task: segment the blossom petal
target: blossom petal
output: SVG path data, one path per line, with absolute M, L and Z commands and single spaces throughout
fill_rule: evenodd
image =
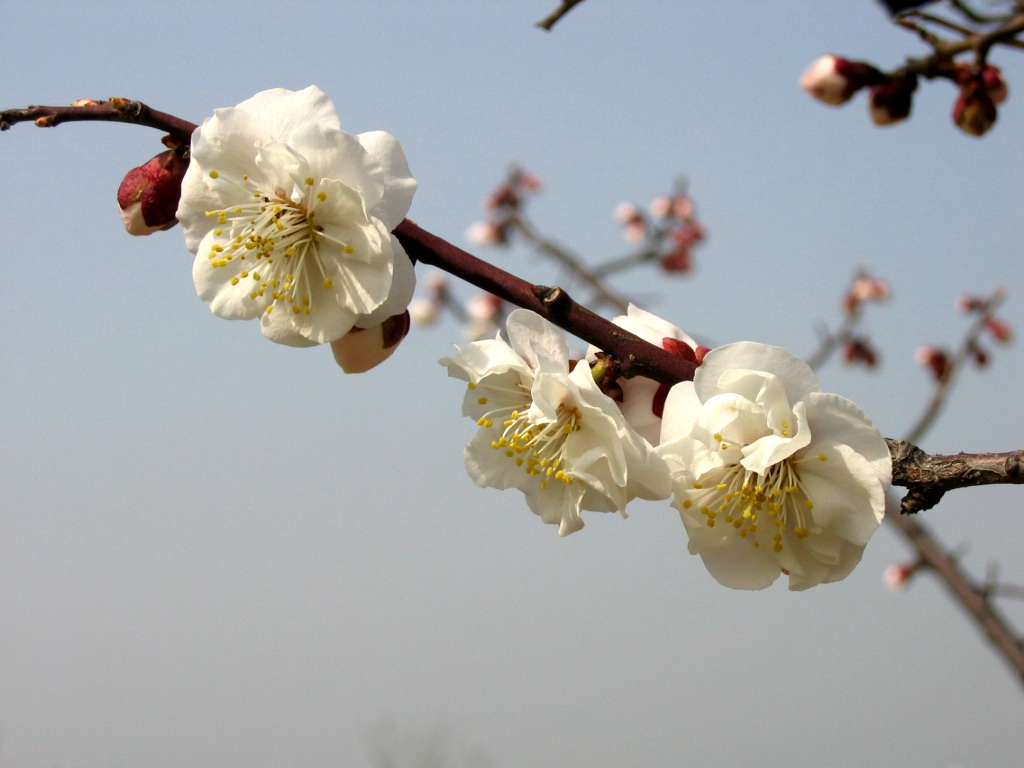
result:
M 735 369 L 744 369 L 769 372 L 783 382 L 788 402 L 795 403 L 808 393 L 820 391 L 820 385 L 812 369 L 803 361 L 783 348 L 751 342 L 738 342 L 714 349 L 706 355 L 702 364 L 697 370 L 694 381 L 698 395 L 703 403 L 718 391 L 718 381 L 722 374 Z
M 418 184 L 411 175 L 403 149 L 395 137 L 385 131 L 374 131 L 358 134 L 355 138 L 359 141 L 370 156 L 377 160 L 382 170 L 384 190 L 382 198 L 378 204 L 371 207 L 370 213 L 382 221 L 389 230 L 393 230 L 406 217 Z
M 510 313 L 506 321 L 506 328 L 511 346 L 534 371 L 545 371 L 568 373 L 568 346 L 564 333 L 536 313 L 523 309 L 517 309 Z

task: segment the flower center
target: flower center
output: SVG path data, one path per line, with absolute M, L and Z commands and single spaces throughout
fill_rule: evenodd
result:
M 782 551 L 785 540 L 790 533 L 800 539 L 807 538 L 814 526 L 810 513 L 814 506 L 796 471 L 787 459 L 768 467 L 764 473 L 755 472 L 735 463 L 709 473 L 694 484 L 681 505 L 687 510 L 697 504 L 708 528 L 713 528 L 720 523 L 731 526 L 741 538 L 750 538 L 754 547 L 760 547 L 764 543 L 777 553 Z M 732 447 L 716 434 L 715 438 L 723 448 Z M 703 480 L 714 481 L 706 484 Z
M 333 287 L 337 269 L 332 260 L 323 258 L 320 248 L 325 245 L 340 248 L 345 255 L 355 252 L 351 246 L 330 236 L 315 221 L 315 207 L 328 201 L 327 192 L 318 189 L 318 181 L 312 177 L 306 178 L 302 188 L 297 187 L 290 195 L 283 189 L 262 189 L 244 174 L 240 181 L 224 178 L 217 170 L 210 170 L 209 176 L 242 189 L 252 202 L 220 210 L 206 211 L 206 217 L 216 217 L 215 239 L 207 255 L 212 268 L 231 267 L 240 271 L 230 281 L 233 286 L 247 279 L 253 280 L 249 300 L 257 301 L 269 290 L 274 301 L 264 310 L 269 314 L 279 303 L 294 314 L 311 314 L 315 282 L 329 292 Z
M 542 489 L 546 488 L 548 480 L 553 478 L 571 486 L 573 479 L 565 470 L 565 445 L 567 437 L 580 429 L 579 414 L 573 409 L 558 405 L 554 420 L 533 421 L 529 415 L 531 401 L 528 388 L 517 380 L 515 389 L 485 385 L 481 388 L 492 395 L 500 394 L 505 401 L 512 399 L 514 404 L 505 404 L 488 412 L 478 419 L 478 425 L 488 428 L 494 427 L 497 418 L 503 428 L 501 435 L 491 442 L 491 447 L 499 451 L 530 476 L 540 476 Z M 477 399 L 481 405 L 487 404 L 490 399 L 486 394 Z M 470 384 L 472 390 L 478 386 Z

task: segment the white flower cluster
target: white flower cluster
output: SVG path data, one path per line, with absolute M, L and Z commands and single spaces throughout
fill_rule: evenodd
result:
M 531 509 L 564 536 L 583 528 L 582 510 L 622 513 L 633 498 L 673 499 L 689 537 L 689 546 L 719 582 L 736 588 L 761 589 L 785 572 L 792 590 L 841 579 L 852 570 L 882 519 L 891 470 L 886 442 L 862 411 L 843 397 L 823 393 L 810 367 L 780 348 L 745 342 L 707 351 L 666 321 L 633 307 L 615 322 L 648 342 L 700 363 L 693 381 L 669 387 L 641 378 L 606 381 L 603 366 L 592 368 L 598 349 L 571 365 L 564 333 L 534 313 L 516 309 L 506 320 L 507 336 L 464 344 L 440 363 L 468 385 L 462 409 L 480 428 L 465 450 L 466 469 L 479 486 L 521 489 Z M 188 248 L 196 255 L 192 273 L 197 291 L 216 315 L 231 319 L 260 319 L 261 332 L 275 342 L 300 347 L 330 343 L 337 363 L 348 372 L 365 371 L 388 357 L 408 330 L 414 277 L 412 263 L 392 231 L 404 220 L 416 188 L 400 144 L 387 132 L 351 135 L 342 131 L 334 105 L 313 85 L 301 91 L 269 90 L 215 114 L 195 130 L 177 212 Z M 175 188 L 177 177 L 162 164 L 127 178 L 122 210 L 143 203 L 155 180 Z M 155 225 L 135 228 L 149 232 L 165 224 L 154 208 Z
M 692 382 L 679 383 L 666 393 L 648 379 L 620 380 L 621 398 L 617 402 L 600 390 L 587 359 L 570 368 L 566 338 L 556 327 L 527 310 L 516 310 L 507 321 L 508 344 L 500 336 L 459 346 L 457 355 L 442 360 L 450 375 L 469 382 L 462 411 L 481 427 L 465 450 L 466 468 L 478 486 L 522 489 L 532 510 L 565 535 L 583 528 L 580 510 L 623 511 L 632 498 L 663 499 L 672 494 L 688 536 L 690 553 L 699 554 L 712 576 L 727 587 L 763 589 L 785 572 L 794 591 L 844 578 L 860 560 L 865 544 L 882 521 L 892 466 L 885 441 L 866 415 L 847 399 L 823 392 L 809 366 L 781 348 L 744 341 L 707 352 Z M 633 307 L 615 323 L 644 339 L 670 350 L 697 346 L 690 337 L 663 320 Z

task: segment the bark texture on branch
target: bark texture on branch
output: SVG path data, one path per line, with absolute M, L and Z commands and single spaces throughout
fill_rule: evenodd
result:
M 966 487 L 997 484 L 1024 484 L 1024 450 L 1001 453 L 991 453 L 943 455 L 929 455 L 911 443 L 886 438 L 893 460 L 893 484 L 907 488 L 908 492 L 901 502 L 901 511 L 906 514 L 914 513 L 934 507 L 948 491 Z

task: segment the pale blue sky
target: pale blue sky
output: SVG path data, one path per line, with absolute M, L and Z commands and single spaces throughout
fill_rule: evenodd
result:
M 519 493 L 476 489 L 465 475 L 460 451 L 475 427 L 459 415 L 462 390 L 436 363 L 461 336 L 455 323 L 413 332 L 387 366 L 361 377 L 344 377 L 326 351 L 273 346 L 252 325 L 219 320 L 195 297 L 180 231 L 136 239 L 122 233 L 113 198 L 123 173 L 161 150 L 158 133 L 131 126 L 76 124 L 45 131 L 21 124 L 0 137 L 5 250 L 0 463 L 0 768 L 280 768 L 370 765 L 365 743 L 387 721 L 402 730 L 444 729 L 456 752 L 482 751 L 493 768 L 594 768 L 702 766 L 1008 766 L 1024 751 L 1021 689 L 930 577 L 898 596 L 883 590 L 882 570 L 907 552 L 889 530 L 880 531 L 849 580 L 802 593 L 730 591 L 716 584 L 687 552 L 679 516 L 665 504 L 637 504 L 630 519 L 590 514 L 585 530 L 563 540 L 528 511 Z M 886 366 L 872 375 L 831 364 L 821 372 L 824 387 L 858 401 L 888 435 L 899 436 L 927 398 L 927 378 L 910 358 L 920 343 L 955 343 L 966 322 L 952 308 L 958 294 L 1008 287 L 1007 319 L 1024 330 L 1021 277 L 1024 69 L 1020 55 L 1000 54 L 1012 94 L 990 136 L 977 142 L 949 125 L 954 89 L 944 82 L 922 88 L 910 123 L 881 131 L 868 123 L 862 98 L 840 110 L 813 103 L 795 83 L 817 54 L 836 51 L 890 65 L 922 50 L 872 3 L 587 1 L 549 35 L 532 27 L 557 0 L 507 2 L 69 3 L 2 0 L 3 106 L 125 95 L 195 121 L 266 88 L 320 85 L 335 101 L 348 131 L 388 130 L 402 140 L 420 187 L 410 216 L 458 244 L 509 161 L 519 161 L 547 182 L 531 211 L 541 229 L 595 259 L 625 252 L 611 210 L 624 199 L 645 203 L 685 172 L 712 237 L 699 252 L 697 276 L 677 280 L 638 270 L 620 283 L 651 310 L 716 343 L 750 338 L 810 352 L 816 322 L 836 323 L 841 290 L 861 264 L 891 281 L 895 298 L 867 319 Z M 934 453 L 1021 448 L 1020 384 L 1024 371 L 1019 345 L 999 352 L 990 372 L 970 372 L 924 447 Z M 1005 579 L 1024 583 L 1020 490 L 960 491 L 926 517 L 979 575 L 995 559 Z M 524 251 L 480 253 L 539 283 L 554 272 Z

